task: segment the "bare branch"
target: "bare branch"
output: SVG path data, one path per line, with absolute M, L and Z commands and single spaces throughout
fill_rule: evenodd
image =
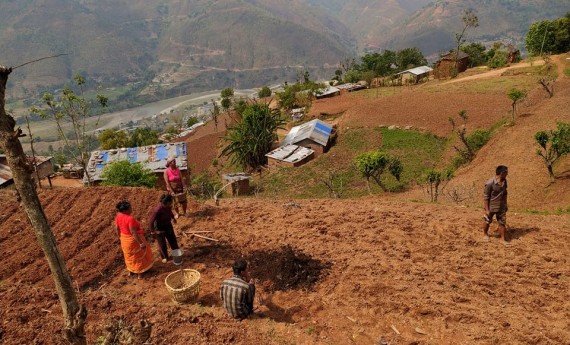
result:
M 61 56 L 70 55 L 69 53 L 63 53 L 52 56 L 44 57 L 35 60 L 29 61 L 17 66 L 10 68 L 13 70 L 24 66 L 30 64 L 47 59 L 56 58 Z

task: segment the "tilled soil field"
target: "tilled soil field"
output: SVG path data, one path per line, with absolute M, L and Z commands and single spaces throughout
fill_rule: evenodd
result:
M 510 247 L 503 247 L 495 237 L 488 244 L 481 241 L 481 211 L 477 209 L 382 200 L 376 197 L 353 200 L 300 200 L 222 199 L 220 205 L 191 203 L 192 217 L 181 219 L 175 227 L 180 243 L 185 250 L 183 267 L 197 269 L 202 275 L 199 298 L 195 304 L 177 304 L 171 301 L 164 283 L 165 276 L 177 268 L 170 262 L 164 265 L 157 259 L 154 268 L 139 280 L 126 274 L 118 240 L 111 226 L 116 202 L 124 197 L 132 202 L 135 216 L 145 223 L 159 196 L 159 191 L 131 188 L 99 188 L 42 190 L 40 196 L 81 301 L 88 308 L 87 331 L 89 344 L 114 338 L 116 344 L 421 344 L 570 344 L 570 215 L 550 216 L 509 213 Z M 62 326 L 62 314 L 49 270 L 24 213 L 11 192 L 2 191 L 0 195 L 0 251 L 4 256 L 0 271 L 0 337 L 2 344 L 60 344 L 59 331 Z M 230 320 L 224 315 L 218 295 L 219 283 L 231 274 L 230 265 L 239 256 L 248 259 L 262 300 L 257 316 L 243 321 Z M 194 231 L 204 231 L 218 242 L 187 236 Z

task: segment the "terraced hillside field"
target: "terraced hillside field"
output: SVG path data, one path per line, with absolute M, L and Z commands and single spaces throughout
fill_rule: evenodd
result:
M 192 203 L 192 217 L 182 219 L 174 228 L 185 252 L 183 267 L 198 269 L 203 276 L 198 304 L 179 305 L 172 302 L 164 285 L 164 277 L 176 268 L 157 259 L 153 269 L 139 280 L 126 274 L 117 237 L 111 226 L 116 201 L 126 198 L 132 202 L 135 216 L 144 222 L 159 196 L 159 191 L 127 188 L 62 188 L 40 191 L 41 200 L 81 299 L 88 309 L 87 331 L 90 345 L 108 336 L 108 325 L 123 330 L 123 343 L 129 343 L 125 335 L 144 319 L 153 325 L 147 344 L 553 344 L 570 344 L 570 246 L 570 216 L 509 214 L 511 248 L 503 247 L 495 237 L 488 244 L 481 241 L 481 210 L 469 208 L 404 202 L 370 197 L 354 200 L 298 200 L 222 199 L 220 205 Z M 47 265 L 24 213 L 9 190 L 0 193 L 0 252 L 4 255 L 0 270 L 0 335 L 2 344 L 61 344 L 57 331 L 62 327 L 62 314 Z M 229 265 L 238 257 L 248 258 L 263 302 L 256 317 L 239 322 L 225 318 L 218 295 L 219 283 L 230 274 Z M 208 235 L 220 241 L 215 242 L 184 236 L 193 231 L 213 231 Z

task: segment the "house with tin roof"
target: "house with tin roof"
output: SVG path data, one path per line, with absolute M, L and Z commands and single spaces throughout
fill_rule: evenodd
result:
M 416 84 L 420 82 L 428 79 L 430 75 L 434 68 L 427 66 L 420 66 L 414 68 L 403 71 L 396 74 L 399 79 L 401 84 Z
M 300 166 L 306 163 L 314 158 L 314 150 L 304 147 L 291 144 L 287 144 L 289 145 L 282 146 L 270 152 L 265 155 L 268 160 L 268 166 L 270 170 L 282 167 L 295 167 Z
M 86 174 L 89 174 L 92 183 L 97 184 L 103 181 L 101 174 L 106 166 L 118 161 L 127 160 L 132 164 L 139 163 L 146 169 L 150 170 L 158 175 L 157 186 L 162 189 L 166 189 L 162 176 L 166 166 L 166 161 L 170 156 L 175 157 L 177 166 L 185 177 L 188 169 L 186 143 L 177 142 L 179 143 L 169 143 L 130 148 L 124 148 L 108 150 L 98 150 L 92 152 L 87 166 L 87 170 L 82 182 L 87 183 L 87 178 Z
M 313 150 L 316 156 L 321 154 L 327 152 L 330 147 L 335 136 L 335 133 L 332 126 L 318 119 L 315 119 L 292 128 L 285 138 L 281 146 L 282 147 L 289 145 L 295 145 L 307 148 Z

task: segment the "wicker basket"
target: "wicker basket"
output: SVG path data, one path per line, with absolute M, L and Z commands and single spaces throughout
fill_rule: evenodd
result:
M 200 274 L 197 270 L 191 269 L 182 269 L 166 275 L 165 283 L 173 301 L 180 303 L 186 303 L 190 302 L 198 297 L 200 286 Z

